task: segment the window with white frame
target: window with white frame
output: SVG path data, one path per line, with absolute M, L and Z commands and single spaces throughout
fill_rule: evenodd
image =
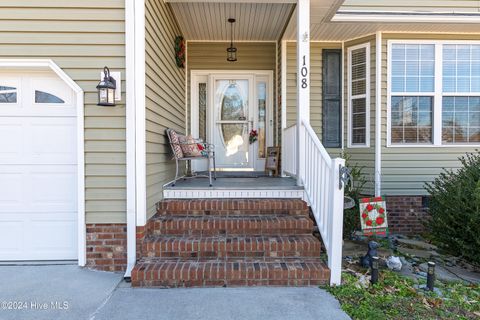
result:
M 445 144 L 457 144 L 480 143 L 480 44 L 471 45 L 469 44 L 445 44 L 443 47 L 443 73 L 442 118 L 442 142 Z
M 417 44 L 394 44 L 392 47 L 391 62 L 392 69 L 391 74 L 391 87 L 392 91 L 391 104 L 391 141 L 393 144 L 412 143 L 432 143 L 433 139 L 433 128 L 432 124 L 433 120 L 434 89 L 435 79 L 434 75 L 435 53 L 435 49 L 434 45 L 427 44 L 423 45 Z
M 366 43 L 348 49 L 349 69 L 349 99 L 348 103 L 349 107 L 349 147 L 369 147 L 369 115 L 370 91 L 370 44 Z
M 480 143 L 480 44 L 454 43 L 445 41 L 419 42 L 392 42 L 389 47 L 390 66 L 389 71 L 390 90 L 389 97 L 390 130 L 389 135 L 389 141 L 391 145 L 429 145 L 476 144 Z

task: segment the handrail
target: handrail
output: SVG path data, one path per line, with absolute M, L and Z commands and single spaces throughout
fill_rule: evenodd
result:
M 341 285 L 342 242 L 344 189 L 340 181 L 340 168 L 345 165 L 345 160 L 338 158 L 332 159 L 320 141 L 317 135 L 307 121 L 301 121 L 301 126 L 297 133 L 296 124 L 284 130 L 284 173 L 296 175 L 301 174 L 300 180 L 303 184 L 305 194 L 320 232 L 328 257 L 328 264 L 331 274 L 330 285 Z M 297 172 L 296 160 L 297 148 L 296 143 L 300 144 L 301 150 L 299 160 L 300 172 Z
M 306 130 L 308 134 L 312 137 L 314 137 L 317 139 L 313 139 L 313 141 L 315 145 L 319 150 L 321 153 L 323 158 L 331 160 L 331 158 L 327 151 L 318 138 L 317 134 L 314 131 L 310 124 L 302 120 L 302 125 Z

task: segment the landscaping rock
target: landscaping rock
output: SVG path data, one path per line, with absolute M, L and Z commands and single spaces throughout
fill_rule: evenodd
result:
M 402 263 L 399 257 L 394 256 L 390 256 L 387 260 L 386 263 L 387 267 L 392 270 L 395 271 L 400 271 L 402 268 Z
M 423 291 L 428 291 L 426 284 L 423 284 L 419 285 L 414 285 L 414 288 L 418 291 L 422 290 Z M 439 288 L 434 287 L 433 290 L 434 293 L 439 297 L 443 297 L 443 293 L 442 292 Z
M 344 240 L 343 251 L 343 256 L 345 257 L 347 256 L 357 258 L 363 256 L 364 256 L 368 249 L 367 245 L 369 245 L 367 243 L 348 240 Z M 388 248 L 381 247 L 376 250 L 378 251 L 377 252 L 379 257 L 383 257 L 385 258 L 393 254 L 392 250 Z
M 404 255 L 408 255 L 408 256 L 426 259 L 430 259 L 433 256 L 438 256 L 438 254 L 436 251 L 420 249 L 416 249 L 404 247 L 397 247 L 397 251 Z
M 404 238 L 397 238 L 396 241 L 397 241 L 399 245 L 415 249 L 432 250 L 436 250 L 439 248 L 438 247 L 434 245 L 421 240 L 408 239 Z
M 440 265 L 437 264 L 435 268 L 435 276 L 437 280 L 444 282 L 461 281 L 461 279 L 459 278 L 454 274 L 450 272 Z M 428 270 L 428 265 L 427 263 L 423 263 L 419 265 L 419 269 L 425 272 L 425 274 Z
M 457 281 L 461 281 L 466 283 L 470 283 L 479 284 L 480 282 L 480 273 L 474 272 L 463 268 L 458 266 L 450 267 L 446 265 L 444 266 L 437 264 L 435 270 L 436 279 L 445 282 Z M 419 267 L 421 270 L 426 272 L 428 268 L 427 263 L 422 263 Z
M 480 284 L 480 273 L 468 270 L 459 266 L 452 266 L 454 267 L 445 266 L 445 269 L 454 274 L 459 278 L 466 282 Z
M 369 276 L 361 275 L 355 284 L 356 287 L 360 289 L 363 288 L 368 288 L 370 284 L 370 281 L 371 277 Z
M 417 280 L 417 276 L 415 273 L 417 268 L 414 267 L 411 263 L 407 262 L 408 263 L 403 264 L 402 268 L 399 273 L 404 276 L 407 277 L 408 277 L 414 280 Z
M 427 278 L 427 272 L 420 271 L 416 271 L 415 274 L 423 278 Z

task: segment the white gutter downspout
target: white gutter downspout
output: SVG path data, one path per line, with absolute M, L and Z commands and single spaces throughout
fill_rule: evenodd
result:
M 125 16 L 126 26 L 125 30 L 126 40 L 125 38 L 126 56 L 126 160 L 127 208 L 126 212 L 127 228 L 127 267 L 124 278 L 130 280 L 131 272 L 136 262 L 136 165 L 136 124 L 135 91 L 135 0 L 125 0 Z
M 382 33 L 377 31 L 376 36 L 376 78 L 375 93 L 376 97 L 375 116 L 375 196 L 381 196 L 381 157 L 382 145 L 381 146 L 382 131 L 381 133 L 382 125 L 381 121 L 382 119 L 382 86 L 381 88 L 382 80 Z

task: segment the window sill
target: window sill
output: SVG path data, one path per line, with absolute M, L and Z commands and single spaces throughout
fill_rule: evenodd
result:
M 440 145 L 426 144 L 387 144 L 387 148 L 479 148 L 480 144 L 444 144 Z

